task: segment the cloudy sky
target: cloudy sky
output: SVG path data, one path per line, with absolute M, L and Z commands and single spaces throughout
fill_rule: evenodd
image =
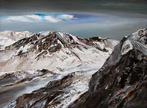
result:
M 0 0 L 0 31 L 9 30 L 19 31 L 23 31 L 38 32 L 47 30 L 60 31 L 71 33 L 78 36 L 83 37 L 99 36 L 113 38 L 117 39 L 121 39 L 123 35 L 128 35 L 138 29 L 147 27 L 147 4 L 146 0 L 124 0 L 121 2 L 122 0 Z
M 0 0 L 1 9 L 1 13 L 2 15 L 7 14 L 11 15 L 16 14 L 21 14 L 19 13 L 25 14 L 30 13 L 47 12 L 69 12 L 74 11 L 91 12 L 108 11 L 127 11 L 142 12 L 146 12 L 147 8 L 146 4 L 147 2 L 144 2 L 147 0 Z M 122 1 L 127 1 L 125 2 L 120 2 Z

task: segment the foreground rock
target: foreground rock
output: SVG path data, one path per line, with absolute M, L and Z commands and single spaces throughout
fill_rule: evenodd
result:
M 121 41 L 115 48 L 113 52 L 109 58 L 107 59 L 105 63 L 100 70 L 95 73 L 92 77 L 89 84 L 89 90 L 82 95 L 82 96 L 69 106 L 69 108 L 147 108 L 147 29 L 143 29 L 127 37 L 124 37 Z
M 74 36 L 70 34 L 58 32 L 47 31 L 45 32 L 41 32 L 37 34 L 33 34 L 20 40 L 19 40 L 8 46 L 5 46 L 0 52 L 0 107 L 8 107 L 12 108 L 14 107 L 18 108 L 22 107 L 26 108 L 33 107 L 43 108 L 50 107 L 57 107 L 55 108 L 67 107 L 82 94 L 88 90 L 88 83 L 92 75 L 100 68 L 111 53 L 114 47 L 118 42 L 114 40 L 108 39 L 103 39 L 99 37 L 88 38 L 84 39 Z

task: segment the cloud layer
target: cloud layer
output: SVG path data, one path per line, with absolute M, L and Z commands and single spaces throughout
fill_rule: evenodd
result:
M 65 14 L 55 14 L 51 15 L 47 14 L 37 14 L 35 15 L 31 15 L 17 16 L 9 16 L 4 19 L 4 21 L 12 22 L 16 22 L 14 21 L 19 22 L 29 22 L 44 21 L 48 21 L 54 23 L 56 23 L 60 21 L 66 21 L 70 20 L 75 19 L 74 16 L 75 15 Z

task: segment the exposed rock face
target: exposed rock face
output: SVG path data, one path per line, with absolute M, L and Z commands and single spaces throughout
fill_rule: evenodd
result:
M 46 31 L 47 32 L 42 32 L 29 36 L 17 41 L 1 50 L 0 53 L 0 107 L 21 108 L 21 107 L 26 108 L 38 108 L 57 107 L 55 108 L 67 107 L 82 94 L 88 90 L 88 83 L 92 75 L 103 65 L 104 61 L 108 58 L 112 51 L 115 45 L 118 44 L 118 41 L 110 39 L 105 39 L 98 37 L 88 38 L 84 39 L 74 36 L 70 34 L 58 32 Z
M 96 72 L 92 77 L 89 84 L 89 90 L 82 95 L 82 96 L 69 106 L 69 108 L 147 108 L 147 29 L 143 29 L 127 37 L 124 37 L 120 43 L 115 47 L 113 52 L 109 58 L 107 59 L 105 63 L 100 70 Z

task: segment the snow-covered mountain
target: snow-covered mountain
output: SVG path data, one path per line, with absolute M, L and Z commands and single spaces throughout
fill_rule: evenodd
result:
M 123 38 L 120 42 L 114 49 L 113 53 L 111 55 L 106 61 L 100 70 L 93 74 L 91 79 L 89 83 L 89 90 L 86 92 L 73 103 L 68 107 L 71 108 L 147 108 L 147 29 L 141 29 L 129 36 Z
M 83 93 L 88 90 L 88 83 L 91 77 L 103 64 L 112 52 L 115 45 L 118 44 L 118 41 L 110 39 L 105 39 L 98 37 L 87 38 L 83 39 L 72 35 L 67 33 L 55 32 L 51 31 L 41 32 L 36 34 L 32 34 L 28 32 L 24 32 L 20 33 L 6 31 L 1 33 L 1 37 L 8 37 L 2 45 L 0 52 L 0 107 L 17 107 L 15 108 L 26 107 L 24 108 L 33 107 L 43 108 L 50 107 L 65 108 L 69 105 Z M 7 44 L 5 43 L 7 39 L 13 40 L 12 44 Z
M 26 37 L 28 37 L 33 33 L 31 33 L 27 31 L 21 32 L 7 31 L 3 31 L 5 32 L 0 32 L 0 50 L 3 50 L 5 47 L 6 46 L 10 45 L 19 40 Z
M 115 40 L 109 39 L 104 39 L 99 37 L 87 38 L 83 39 L 73 35 L 65 33 L 49 31 L 37 33 L 17 41 L 0 51 L 0 107 L 17 108 L 86 108 L 146 108 L 147 106 L 147 37 L 147 29 L 141 29 L 136 32 L 128 36 L 126 36 L 119 42 Z

